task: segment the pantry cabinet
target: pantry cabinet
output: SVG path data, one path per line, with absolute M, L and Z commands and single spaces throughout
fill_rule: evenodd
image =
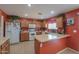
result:
M 61 16 L 59 17 L 57 17 L 56 20 L 57 28 L 63 28 L 63 17 Z

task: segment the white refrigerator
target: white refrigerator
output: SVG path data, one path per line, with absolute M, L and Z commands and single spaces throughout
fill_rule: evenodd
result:
M 19 43 L 20 37 L 20 23 L 18 22 L 15 23 L 11 22 L 7 22 L 6 25 L 6 32 L 5 30 L 6 38 L 7 36 L 10 40 L 10 44 L 12 44 Z

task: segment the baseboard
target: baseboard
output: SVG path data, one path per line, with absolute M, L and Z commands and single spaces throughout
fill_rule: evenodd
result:
M 68 47 L 68 49 L 69 49 L 74 52 L 78 54 L 79 54 L 79 51 L 77 51 L 73 49 Z
M 59 54 L 63 52 L 67 49 L 69 48 L 66 48 L 56 53 L 57 54 Z

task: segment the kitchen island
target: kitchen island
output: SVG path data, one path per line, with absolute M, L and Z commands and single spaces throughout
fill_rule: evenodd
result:
M 35 44 L 34 42 L 35 46 L 35 53 L 38 54 L 53 54 L 57 53 L 62 50 L 66 48 L 67 47 L 66 42 L 67 44 L 66 39 L 70 36 L 68 35 L 60 34 L 54 33 L 52 34 L 46 34 L 36 35 L 35 40 Z

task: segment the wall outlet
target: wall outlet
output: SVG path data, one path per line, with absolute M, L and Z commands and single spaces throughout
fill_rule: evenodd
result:
M 76 31 L 78 30 L 73 30 L 74 33 L 78 32 Z

